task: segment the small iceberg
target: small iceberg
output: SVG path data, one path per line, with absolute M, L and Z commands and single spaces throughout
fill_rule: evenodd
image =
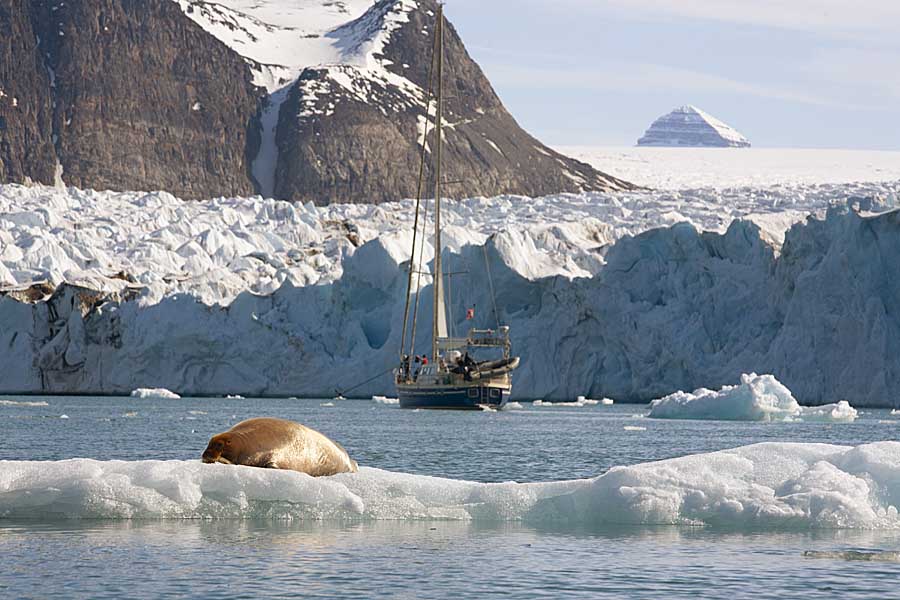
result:
M 742 375 L 740 385 L 726 386 L 717 391 L 701 388 L 691 393 L 680 391 L 651 402 L 649 417 L 663 419 L 696 419 L 750 421 L 798 421 L 853 422 L 859 413 L 845 401 L 814 407 L 801 407 L 789 390 L 772 375 L 759 375 L 752 373 Z
M 377 404 L 386 405 L 399 405 L 399 398 L 391 398 L 384 396 L 377 395 L 372 397 L 372 401 Z
M 138 388 L 131 392 L 130 397 L 139 398 L 152 398 L 175 399 L 182 398 L 177 394 L 164 388 Z
M 591 399 L 584 396 L 578 396 L 576 400 L 568 402 L 563 401 L 561 402 L 545 401 L 541 399 L 533 401 L 533 406 L 540 407 L 553 407 L 576 408 L 581 408 L 587 406 L 592 406 L 600 404 L 600 400 Z
M 4 400 L 0 400 L 0 406 L 16 406 L 39 407 L 43 407 L 48 406 L 48 403 L 44 401 L 24 401 Z

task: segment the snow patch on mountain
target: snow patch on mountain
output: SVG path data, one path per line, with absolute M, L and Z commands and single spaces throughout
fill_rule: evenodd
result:
M 271 93 L 297 77 L 304 68 L 315 65 L 341 62 L 345 55 L 338 40 L 327 35 L 335 29 L 363 15 L 373 4 L 374 0 L 302 0 L 293 2 L 282 0 L 224 0 L 213 2 L 202 0 L 175 0 L 186 15 L 223 43 L 250 61 L 259 78 L 257 83 L 264 85 Z
M 425 92 L 410 80 L 388 69 L 391 63 L 382 55 L 395 30 L 409 21 L 409 12 L 418 8 L 417 0 L 302 0 L 290 2 L 283 0 L 223 0 L 216 2 L 201 0 L 175 0 L 187 16 L 247 60 L 254 74 L 254 83 L 266 89 L 269 95 L 261 113 L 261 146 L 252 163 L 252 173 L 261 193 L 270 198 L 273 194 L 278 151 L 275 136 L 281 108 L 292 86 L 299 80 L 301 105 L 296 117 L 301 122 L 313 116 L 333 115 L 338 95 L 376 107 L 387 116 L 411 108 L 425 108 Z

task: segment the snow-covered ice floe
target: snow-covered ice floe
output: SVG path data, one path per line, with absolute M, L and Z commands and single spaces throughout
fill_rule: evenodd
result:
M 593 406 L 600 404 L 600 400 L 591 399 L 580 396 L 574 401 L 547 401 L 540 399 L 533 401 L 532 405 L 536 407 L 552 407 L 581 408 L 587 406 Z
M 26 401 L 12 400 L 0 399 L 0 406 L 18 406 L 37 407 L 41 407 L 48 406 L 48 403 L 45 401 Z
M 384 396 L 380 395 L 376 395 L 372 397 L 372 401 L 377 404 L 384 405 L 399 406 L 399 398 L 391 398 Z
M 717 391 L 701 388 L 692 393 L 680 391 L 651 402 L 649 417 L 667 419 L 699 419 L 757 421 L 790 421 L 799 420 L 808 421 L 853 422 L 859 413 L 845 401 L 820 406 L 804 407 L 799 404 L 789 389 L 771 375 L 759 375 L 753 373 L 742 375 L 740 385 L 726 386 Z
M 761 528 L 900 528 L 900 442 L 882 442 L 853 447 L 818 444 L 768 443 L 612 469 L 597 478 L 541 483 L 481 483 L 399 473 L 364 467 L 358 473 L 316 478 L 295 472 L 184 461 L 103 461 L 76 459 L 54 462 L 0 461 L 0 518 L 50 519 L 55 518 L 153 519 L 217 518 L 250 519 L 521 521 L 525 523 L 598 524 L 663 524 Z
M 130 395 L 131 397 L 140 398 L 154 398 L 175 399 L 179 399 L 181 396 L 165 388 L 139 388 L 132 391 Z

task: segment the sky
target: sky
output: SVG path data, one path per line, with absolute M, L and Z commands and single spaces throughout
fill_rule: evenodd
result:
M 446 13 L 460 33 L 471 55 L 480 64 L 509 110 L 526 129 L 550 145 L 634 145 L 653 120 L 679 106 L 693 104 L 737 129 L 758 147 L 837 148 L 900 150 L 900 0 L 446 0 Z

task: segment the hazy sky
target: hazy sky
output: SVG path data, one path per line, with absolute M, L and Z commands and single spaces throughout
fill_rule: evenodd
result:
M 480 63 L 508 108 L 524 127 L 548 144 L 633 145 L 654 119 L 680 105 L 694 104 L 731 125 L 757 146 L 900 149 L 900 0 L 447 0 L 446 10 L 475 59 Z

